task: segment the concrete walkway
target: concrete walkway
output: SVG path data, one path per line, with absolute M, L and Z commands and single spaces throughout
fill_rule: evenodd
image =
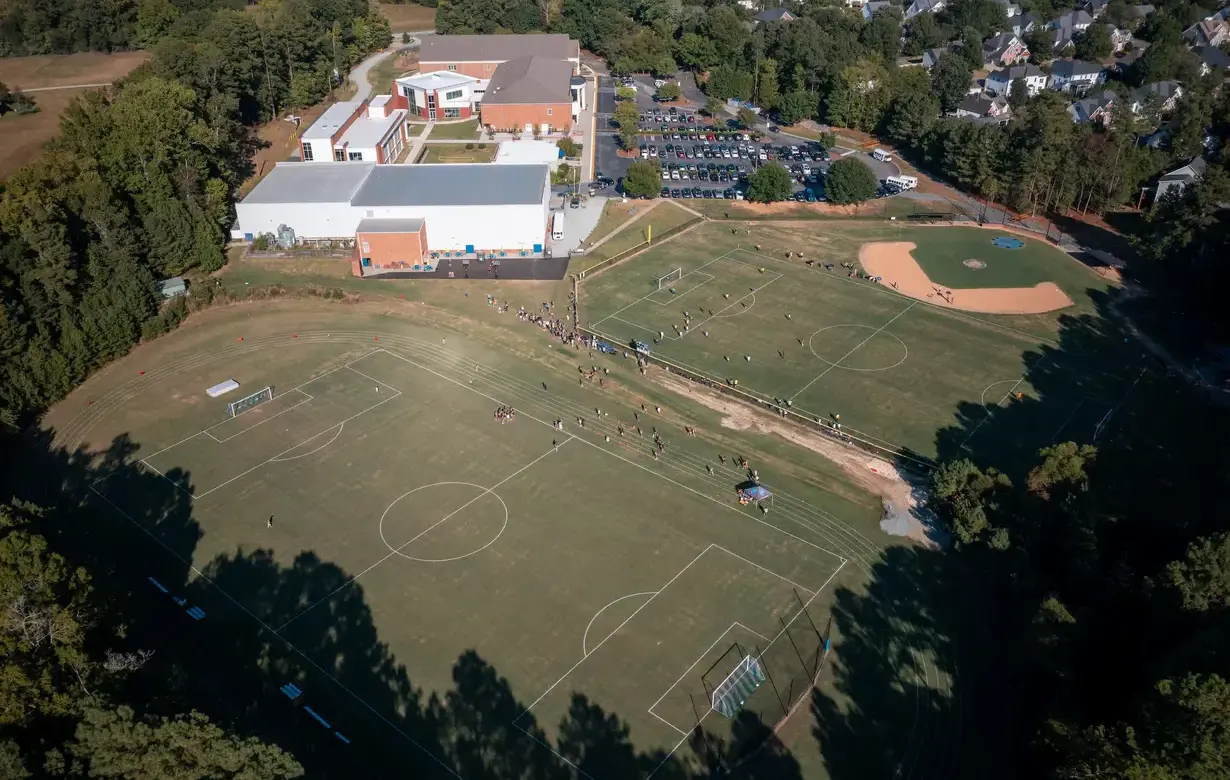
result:
M 422 130 L 418 136 L 412 138 L 408 153 L 405 159 L 407 163 L 413 164 L 417 159 L 422 149 L 423 144 L 429 136 L 431 131 L 435 124 L 434 122 L 429 122 L 422 126 Z M 408 126 L 418 127 L 418 125 L 410 125 Z
M 353 68 L 348 77 L 349 81 L 356 85 L 356 93 L 352 100 L 359 101 L 365 101 L 371 96 L 372 88 L 368 77 L 372 68 L 387 57 L 395 56 L 403 51 L 419 49 L 421 42 L 421 36 L 434 34 L 434 30 L 426 31 L 408 31 L 413 37 L 408 45 L 399 42 L 402 31 L 393 32 L 395 42 L 390 49 L 377 52 L 368 57 Z
M 654 203 L 653 207 L 647 209 L 631 217 L 619 225 L 607 235 L 585 249 L 587 252 L 596 249 L 631 225 L 654 211 L 660 203 L 667 202 L 663 200 L 659 200 Z
M 98 88 L 109 86 L 115 82 L 103 82 L 99 83 L 92 83 L 65 85 L 44 87 L 25 89 L 20 90 L 24 93 L 34 93 L 59 90 Z

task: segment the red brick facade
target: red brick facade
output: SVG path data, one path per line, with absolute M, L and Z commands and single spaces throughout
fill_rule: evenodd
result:
M 362 259 L 370 259 L 370 272 L 376 272 L 404 268 L 409 269 L 418 264 L 422 264 L 428 255 L 426 224 L 417 233 L 356 233 L 355 255 L 352 260 L 352 273 L 357 276 L 363 276 Z
M 498 131 L 515 129 L 524 132 L 526 124 L 532 124 L 536 129 L 548 123 L 553 131 L 568 131 L 571 127 L 571 103 L 556 103 L 554 104 L 510 104 L 482 105 L 481 112 L 483 125 L 489 125 Z
M 461 63 L 443 62 L 426 62 L 420 61 L 418 70 L 422 73 L 430 73 L 436 71 L 445 71 L 454 72 L 484 80 L 491 78 L 500 62 L 465 62 Z

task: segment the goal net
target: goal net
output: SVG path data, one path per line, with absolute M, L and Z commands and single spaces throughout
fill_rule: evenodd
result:
M 230 416 L 234 417 L 253 407 L 273 399 L 273 387 L 267 387 L 257 392 L 233 402 L 227 405 L 227 411 Z
M 740 710 L 747 699 L 765 680 L 765 674 L 758 657 L 745 656 L 727 678 L 715 688 L 712 696 L 711 709 L 731 718 Z
M 679 280 L 682 276 L 681 268 L 677 268 L 657 280 L 657 288 L 659 291 L 663 289 L 663 283 L 669 284 L 670 282 Z

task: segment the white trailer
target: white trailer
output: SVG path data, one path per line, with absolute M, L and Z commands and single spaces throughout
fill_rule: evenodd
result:
M 565 215 L 562 211 L 553 213 L 552 222 L 552 230 L 551 232 L 552 240 L 559 241 L 564 239 L 564 223 Z
M 877 148 L 872 151 L 873 158 L 882 162 L 891 162 L 893 156 L 888 152 L 879 148 Z

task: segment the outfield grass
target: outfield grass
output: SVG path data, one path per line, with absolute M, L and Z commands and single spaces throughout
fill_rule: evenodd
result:
M 583 260 L 584 270 L 598 262 L 626 251 L 646 242 L 650 234 L 659 235 L 695 219 L 695 215 L 669 201 L 658 201 L 650 212 L 623 230 L 615 234 L 601 246 L 589 252 Z
M 611 234 L 617 228 L 631 218 L 646 211 L 656 205 L 656 201 L 636 200 L 625 201 L 617 197 L 613 197 L 608 199 L 604 206 L 602 215 L 594 229 L 586 239 L 586 243 L 591 245 Z
M 479 140 L 481 132 L 476 119 L 471 121 L 440 123 L 434 125 L 429 136 L 429 140 L 433 139 L 450 140 Z
M 727 222 L 704 226 L 582 282 L 582 321 L 618 341 L 660 339 L 656 353 L 678 364 L 769 399 L 789 400 L 794 412 L 828 420 L 839 414 L 843 426 L 887 447 L 907 450 L 929 458 L 954 455 L 954 447 L 996 455 L 1012 450 L 1030 454 L 1060 433 L 1087 441 L 1095 424 L 1124 394 L 1133 371 L 1118 355 L 1065 356 L 1064 361 L 1046 360 L 1048 331 L 1054 332 L 1063 318 L 1092 312 L 1091 297 L 1103 287 L 1094 276 L 1065 258 L 1039 254 L 1035 268 L 1047 268 L 1080 304 L 1066 311 L 1029 317 L 974 316 L 937 308 L 899 295 L 880 286 L 850 278 L 839 263 L 856 261 L 858 249 L 867 240 L 913 240 L 936 252 L 950 239 L 960 247 L 971 232 L 958 228 L 831 227 L 821 230 L 800 226 L 757 226 L 733 236 Z M 1072 411 L 1066 420 L 1033 420 L 1019 437 L 982 441 L 977 423 L 998 406 L 1039 397 L 1043 385 L 1054 395 L 1056 384 L 1068 388 L 1058 406 Z M 787 247 L 817 262 L 835 264 L 831 272 L 784 259 Z M 959 442 L 948 442 L 936 433 L 955 426 L 971 429 Z M 677 268 L 683 275 L 658 289 L 656 280 Z M 989 242 L 995 233 L 974 230 Z
M 972 227 L 955 227 L 941 231 L 929 227 L 903 231 L 903 239 L 917 244 L 912 254 L 930 279 L 943 286 L 956 289 L 1030 287 L 1046 281 L 1054 281 L 1065 289 L 1089 283 L 1089 274 L 1063 253 L 1045 242 L 1006 232 L 999 232 Z M 1009 238 L 1024 242 L 1024 246 L 1018 249 L 999 248 L 991 242 L 997 238 Z M 985 264 L 985 268 L 977 269 L 965 265 L 966 260 L 976 260 Z

